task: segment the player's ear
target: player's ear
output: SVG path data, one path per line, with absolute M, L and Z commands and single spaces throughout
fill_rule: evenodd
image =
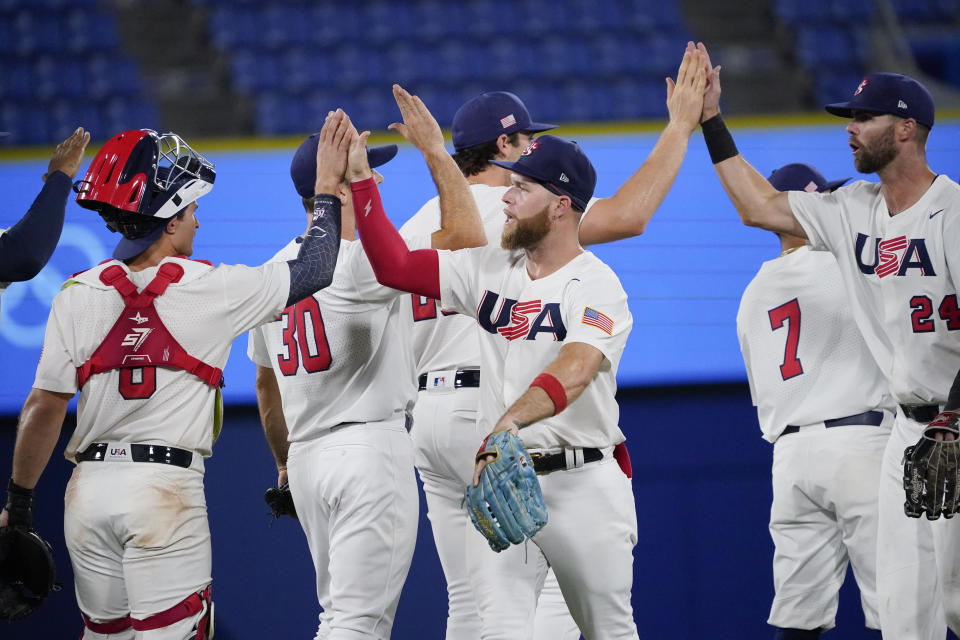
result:
M 350 206 L 352 193 L 350 184 L 347 180 L 342 180 L 338 183 L 337 190 L 337 194 L 341 202 L 342 207 Z
M 498 155 L 502 157 L 508 157 L 507 150 L 511 147 L 510 138 L 507 134 L 500 134 L 497 139 L 496 143 L 498 151 Z

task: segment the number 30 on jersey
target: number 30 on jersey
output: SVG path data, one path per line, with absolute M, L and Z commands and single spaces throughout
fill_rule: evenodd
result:
M 295 376 L 302 363 L 303 369 L 308 373 L 315 373 L 329 369 L 332 359 L 329 346 L 325 332 L 323 319 L 317 300 L 313 297 L 308 297 L 285 309 L 280 316 L 282 327 L 282 340 L 285 352 L 277 355 L 280 372 L 285 376 Z

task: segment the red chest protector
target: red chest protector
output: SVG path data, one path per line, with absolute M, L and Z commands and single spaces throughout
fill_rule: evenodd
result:
M 85 363 L 77 369 L 78 388 L 82 388 L 91 375 L 121 368 L 120 390 L 123 397 L 129 399 L 151 397 L 156 387 L 156 366 L 185 370 L 212 386 L 222 386 L 222 370 L 211 366 L 188 354 L 173 337 L 162 322 L 154 306 L 154 300 L 165 291 L 169 284 L 179 281 L 184 272 L 182 266 L 169 262 L 161 265 L 155 278 L 140 293 L 120 266 L 114 265 L 103 270 L 99 277 L 104 284 L 114 287 L 124 299 L 125 307 L 102 343 Z

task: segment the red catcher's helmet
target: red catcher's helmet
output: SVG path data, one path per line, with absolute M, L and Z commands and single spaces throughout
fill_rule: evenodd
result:
M 159 134 L 151 129 L 125 131 L 111 138 L 100 150 L 92 162 L 84 178 L 73 185 L 78 194 L 76 200 L 80 206 L 97 211 L 105 218 L 111 230 L 118 231 L 111 223 L 117 219 L 130 218 L 129 214 L 137 214 L 151 218 L 154 223 L 167 220 L 212 189 L 216 174 L 214 166 L 176 134 L 170 133 Z

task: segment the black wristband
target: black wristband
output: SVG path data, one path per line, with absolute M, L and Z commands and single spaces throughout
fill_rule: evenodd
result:
M 32 511 L 34 491 L 19 486 L 10 478 L 8 485 L 8 489 L 7 500 L 5 508 L 8 513 L 8 526 L 15 527 L 32 528 Z
M 733 139 L 723 120 L 719 113 L 700 124 L 706 144 L 712 163 L 716 164 L 739 154 Z

